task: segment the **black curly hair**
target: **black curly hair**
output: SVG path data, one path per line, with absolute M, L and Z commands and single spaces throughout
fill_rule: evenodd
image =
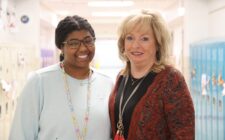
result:
M 95 33 L 91 25 L 86 18 L 85 20 L 84 18 L 77 15 L 73 15 L 75 16 L 68 16 L 66 17 L 58 23 L 57 27 L 55 31 L 55 43 L 57 47 L 57 48 L 61 49 L 63 43 L 67 37 L 71 32 L 76 31 L 84 30 L 89 31 L 93 38 L 94 36 L 95 38 Z
M 62 45 L 63 47 L 63 42 L 64 42 L 68 35 L 69 34 L 74 31 L 78 31 L 83 30 L 89 31 L 93 38 L 94 37 L 95 39 L 95 33 L 91 25 L 86 18 L 85 20 L 84 18 L 77 15 L 73 15 L 75 16 L 68 16 L 66 17 L 58 23 L 57 27 L 55 31 L 55 43 L 58 49 L 61 49 Z M 61 62 L 64 58 L 63 54 L 62 55 L 61 53 L 59 58 Z

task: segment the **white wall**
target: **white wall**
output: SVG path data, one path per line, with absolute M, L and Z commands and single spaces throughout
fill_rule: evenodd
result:
M 15 1 L 16 11 L 17 17 L 18 29 L 17 33 L 14 39 L 15 39 L 15 41 L 21 42 L 27 44 L 31 44 L 31 47 L 38 47 L 39 45 L 40 26 L 40 18 L 39 14 L 40 12 L 40 8 L 39 1 L 37 0 L 17 0 Z M 29 22 L 26 24 L 22 24 L 24 23 L 20 22 L 20 19 L 22 15 L 27 15 L 29 18 Z
M 225 0 L 213 0 L 215 1 L 210 1 L 209 5 L 209 9 L 208 13 L 209 17 L 209 32 L 208 37 L 211 38 L 225 38 L 225 32 L 224 28 L 225 24 Z
M 187 45 L 192 42 L 204 39 L 204 38 L 208 38 L 208 32 L 209 34 L 208 27 L 209 27 L 208 22 L 208 2 L 205 0 L 186 0 L 185 3 L 186 12 L 185 13 L 184 24 L 185 42 L 185 43 L 189 43 Z
M 208 1 L 204 0 L 185 0 L 184 3 L 185 10 L 184 21 L 184 38 L 183 57 L 182 55 L 183 61 L 183 68 L 182 68 L 184 75 L 187 80 L 189 80 L 189 48 L 190 44 L 196 41 L 202 40 L 208 38 L 209 31 L 208 16 Z

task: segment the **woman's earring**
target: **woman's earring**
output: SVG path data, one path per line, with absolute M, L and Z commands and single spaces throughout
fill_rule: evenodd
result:
M 61 52 L 59 59 L 60 59 L 60 62 L 64 60 L 64 54 Z

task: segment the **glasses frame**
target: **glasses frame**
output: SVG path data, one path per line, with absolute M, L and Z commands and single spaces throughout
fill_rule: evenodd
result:
M 82 42 L 84 46 L 87 47 L 93 47 L 96 39 L 95 37 L 85 37 L 85 38 L 81 40 L 77 39 L 73 39 L 66 41 L 62 42 L 62 44 L 64 44 L 65 46 L 65 44 L 69 46 L 69 48 L 74 49 L 78 49 L 81 45 Z M 92 43 L 94 43 L 90 46 L 88 46 L 85 42 L 85 41 L 87 38 L 91 38 L 92 39 Z M 74 40 L 79 41 L 79 45 L 75 47 L 74 46 L 74 45 L 68 43 L 71 41 L 73 41 Z

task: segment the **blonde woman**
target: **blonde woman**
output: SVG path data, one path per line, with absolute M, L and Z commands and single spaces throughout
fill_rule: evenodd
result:
M 113 91 L 110 97 L 109 104 L 110 117 L 111 121 L 113 136 L 114 140 L 175 140 L 194 140 L 195 134 L 195 126 L 194 109 L 192 100 L 184 78 L 182 74 L 172 66 L 168 65 L 167 58 L 168 49 L 170 42 L 170 34 L 166 23 L 160 15 L 159 13 L 144 10 L 139 13 L 131 15 L 125 18 L 121 25 L 119 32 L 118 46 L 120 57 L 126 62 L 126 66 L 124 70 L 120 72 Z

